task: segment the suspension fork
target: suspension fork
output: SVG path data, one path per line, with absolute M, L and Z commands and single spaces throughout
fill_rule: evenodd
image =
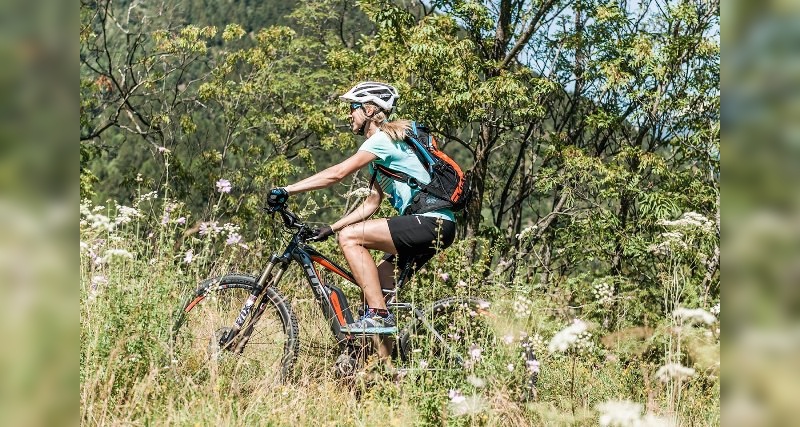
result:
M 230 349 L 230 346 L 236 341 L 235 350 L 241 352 L 246 344 L 254 325 L 261 313 L 265 308 L 267 301 L 262 301 L 265 294 L 266 283 L 276 265 L 281 265 L 276 275 L 272 282 L 277 282 L 282 276 L 286 269 L 283 260 L 276 255 L 273 255 L 258 280 L 255 289 L 251 292 L 240 311 L 230 330 L 220 338 L 220 345 Z M 233 340 L 242 329 L 246 330 L 238 340 Z M 253 310 L 254 306 L 258 308 L 254 313 Z
M 236 345 L 235 351 L 241 353 L 249 340 L 256 324 L 260 319 L 267 307 L 270 301 L 264 300 L 265 292 L 262 291 L 257 301 L 254 305 L 256 308 L 240 335 L 240 336 Z M 280 268 L 276 273 L 271 283 L 273 285 L 277 284 L 286 270 L 286 268 Z M 266 289 L 265 285 L 262 289 Z

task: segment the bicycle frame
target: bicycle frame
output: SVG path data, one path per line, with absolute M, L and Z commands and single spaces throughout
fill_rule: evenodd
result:
M 297 217 L 285 210 L 278 210 L 287 226 L 298 229 L 281 255 L 273 254 L 258 280 L 258 286 L 246 301 L 232 328 L 232 334 L 221 339 L 229 344 L 244 327 L 245 332 L 235 347 L 242 350 L 247 341 L 249 332 L 267 306 L 267 301 L 257 301 L 266 285 L 276 287 L 293 261 L 300 265 L 315 298 L 319 304 L 333 334 L 342 347 L 354 337 L 341 331 L 341 327 L 353 321 L 346 298 L 339 289 L 323 281 L 317 266 L 341 277 L 355 286 L 358 286 L 352 273 L 305 243 L 311 232 L 309 228 L 298 221 Z M 397 292 L 410 274 L 413 261 L 403 265 L 394 289 L 389 290 L 383 289 L 388 307 L 412 310 L 418 318 L 423 316 L 422 311 L 416 309 L 410 304 L 394 302 Z M 245 328 L 249 316 L 250 324 Z M 254 306 L 259 308 L 253 311 Z

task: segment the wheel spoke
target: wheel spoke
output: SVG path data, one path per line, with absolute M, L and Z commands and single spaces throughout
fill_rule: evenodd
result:
M 217 378 L 224 378 L 224 383 L 236 388 L 257 386 L 273 380 L 284 378 L 290 371 L 296 356 L 296 323 L 290 310 L 276 292 L 268 287 L 265 291 L 270 299 L 259 319 L 253 324 L 251 329 L 247 327 L 230 340 L 228 345 L 219 345 L 225 334 L 229 334 L 243 304 L 250 294 L 251 285 L 232 285 L 225 283 L 229 286 L 212 290 L 200 301 L 193 300 L 173 338 L 176 350 L 177 367 L 196 380 Z M 242 341 L 246 330 L 251 331 L 246 341 Z

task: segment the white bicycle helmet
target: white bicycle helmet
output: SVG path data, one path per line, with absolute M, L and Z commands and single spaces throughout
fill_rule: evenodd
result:
M 393 86 L 384 83 L 368 81 L 358 83 L 346 93 L 340 96 L 340 99 L 345 101 L 363 103 L 371 102 L 387 112 L 391 112 L 395 106 L 395 102 L 399 97 L 397 89 Z

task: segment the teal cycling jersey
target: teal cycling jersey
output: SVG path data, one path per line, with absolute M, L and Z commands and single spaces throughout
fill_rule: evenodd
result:
M 394 141 L 385 133 L 379 130 L 364 142 L 359 149 L 370 153 L 378 157 L 373 163 L 404 173 L 416 179 L 419 183 L 426 184 L 430 182 L 430 177 L 411 147 L 404 141 Z M 411 203 L 415 195 L 419 192 L 419 188 L 413 188 L 406 183 L 397 181 L 378 173 L 378 182 L 381 187 L 398 213 L 402 214 Z M 455 222 L 454 214 L 449 208 L 425 213 L 419 215 L 449 220 Z M 370 164 L 369 171 L 371 175 L 375 173 L 373 164 Z

